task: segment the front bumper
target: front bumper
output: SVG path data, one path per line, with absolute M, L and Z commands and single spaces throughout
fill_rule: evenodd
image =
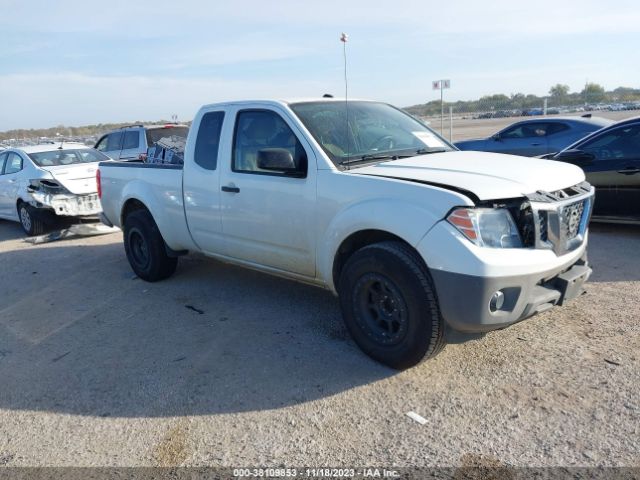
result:
M 435 285 L 442 315 L 448 325 L 455 330 L 462 332 L 485 332 L 505 327 L 556 306 L 561 305 L 583 293 L 583 286 L 593 272 L 586 261 L 586 251 L 583 256 L 567 268 L 559 272 L 555 270 L 502 277 L 482 277 L 436 270 L 431 271 Z M 498 309 L 492 300 L 498 291 L 502 298 L 502 304 Z

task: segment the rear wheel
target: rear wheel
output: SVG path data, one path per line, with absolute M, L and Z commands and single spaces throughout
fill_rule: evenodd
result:
M 425 359 L 435 356 L 445 345 L 443 324 L 431 278 L 424 264 L 411 248 L 401 242 L 389 241 L 370 245 L 359 250 L 350 257 L 341 272 L 339 283 L 340 302 L 345 323 L 354 340 L 365 353 L 382 363 L 396 369 L 406 369 Z
M 46 230 L 46 225 L 42 218 L 41 213 L 37 211 L 37 209 L 26 203 L 22 202 L 17 206 L 20 223 L 23 229 L 28 236 L 34 236 L 43 234 Z
M 165 243 L 158 228 L 149 212 L 145 210 L 136 210 L 126 216 L 124 223 L 124 240 L 125 250 L 129 263 L 136 274 L 145 281 L 154 282 L 168 278 L 175 272 L 177 265 L 177 258 L 168 256 Z

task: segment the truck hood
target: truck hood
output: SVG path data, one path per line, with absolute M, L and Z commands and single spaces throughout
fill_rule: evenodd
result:
M 56 181 L 57 181 L 70 192 L 77 195 L 97 193 L 96 172 L 99 164 L 97 163 L 88 163 L 73 165 L 39 167 L 51 174 Z
M 473 193 L 479 200 L 488 200 L 520 197 L 538 191 L 556 191 L 582 182 L 585 178 L 583 171 L 578 167 L 565 163 L 547 160 L 486 152 L 464 151 L 436 153 L 381 163 L 361 168 L 352 169 L 349 173 L 386 177 L 437 185 L 454 190 Z

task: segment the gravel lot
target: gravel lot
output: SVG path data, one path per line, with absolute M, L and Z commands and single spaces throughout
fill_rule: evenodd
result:
M 389 465 L 640 466 L 640 255 L 640 227 L 592 225 L 590 253 L 595 272 L 586 295 L 570 304 L 469 343 L 448 346 L 437 358 L 399 374 L 365 357 L 348 337 L 342 325 L 336 301 L 328 292 L 195 256 L 181 259 L 178 273 L 168 281 L 151 285 L 135 279 L 126 261 L 119 233 L 34 246 L 25 242 L 18 224 L 0 221 L 0 466 L 135 466 L 139 465 L 240 466 L 273 465 L 308 466 Z M 413 410 L 428 420 L 422 426 L 405 415 Z

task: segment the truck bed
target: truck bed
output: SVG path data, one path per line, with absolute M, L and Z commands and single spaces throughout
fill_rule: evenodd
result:
M 152 164 L 140 162 L 110 162 L 99 163 L 101 179 L 103 214 L 110 223 L 121 228 L 121 214 L 126 205 L 128 200 L 135 198 L 145 204 L 150 210 L 168 245 L 180 251 L 193 244 L 190 237 L 184 237 L 188 233 L 184 212 L 182 185 L 182 165 L 166 164 Z

